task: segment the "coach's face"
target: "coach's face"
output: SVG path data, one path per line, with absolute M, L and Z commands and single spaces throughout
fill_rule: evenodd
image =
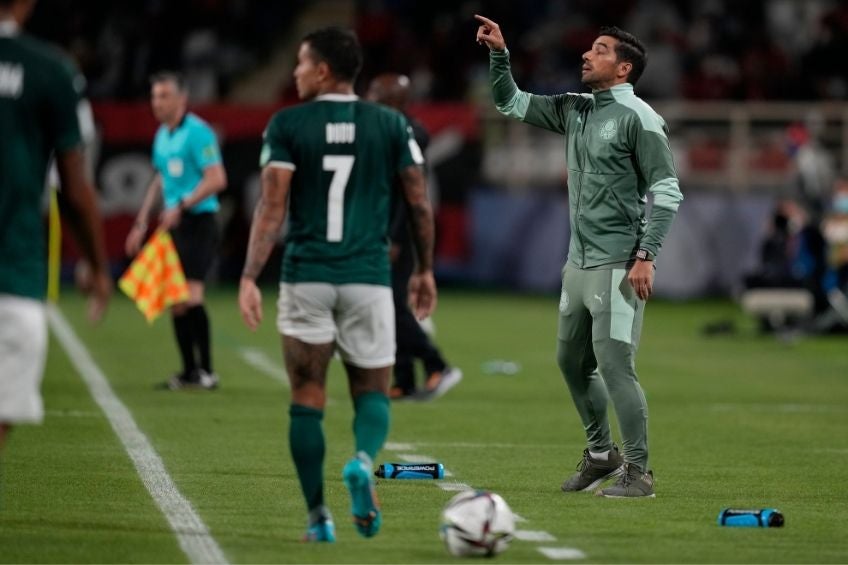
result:
M 308 100 L 320 94 L 321 85 L 327 74 L 328 69 L 326 63 L 319 62 L 312 51 L 308 42 L 302 42 L 298 52 L 297 65 L 294 70 L 293 74 L 298 95 L 301 100 Z
M 154 83 L 151 89 L 151 105 L 154 116 L 161 123 L 170 123 L 178 121 L 185 109 L 186 105 L 186 95 L 178 89 L 177 85 L 173 81 L 167 80 Z
M 625 79 L 632 65 L 623 61 L 619 62 L 615 49 L 618 41 L 615 37 L 601 35 L 597 38 L 590 49 L 582 55 L 583 63 L 581 74 L 581 81 L 594 90 L 603 90 L 609 88 Z

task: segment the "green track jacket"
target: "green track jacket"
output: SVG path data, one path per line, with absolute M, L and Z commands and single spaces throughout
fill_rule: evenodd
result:
M 590 268 L 630 260 L 641 247 L 657 255 L 682 199 L 664 120 L 647 104 L 635 95 L 631 84 L 625 83 L 591 94 L 533 95 L 518 89 L 511 75 L 508 51 L 490 51 L 490 75 L 496 107 L 502 113 L 527 123 L 565 135 L 571 229 L 568 261 L 580 268 Z M 647 192 L 654 194 L 650 219 L 646 218 Z

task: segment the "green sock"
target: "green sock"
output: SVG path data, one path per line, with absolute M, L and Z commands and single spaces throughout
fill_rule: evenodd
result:
M 290 424 L 289 435 L 290 449 L 307 506 L 309 510 L 323 506 L 324 502 L 323 489 L 323 463 L 325 452 L 325 441 L 321 422 L 323 418 L 323 411 L 301 405 L 291 404 L 290 409 Z
M 374 392 L 369 392 L 354 398 L 354 405 L 355 415 L 353 423 L 353 430 L 355 438 L 355 452 L 363 451 L 374 461 L 388 434 L 389 424 L 389 399 L 385 394 Z

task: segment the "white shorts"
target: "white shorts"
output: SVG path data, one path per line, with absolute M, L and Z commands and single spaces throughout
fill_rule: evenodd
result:
M 0 423 L 40 423 L 43 419 L 43 403 L 40 390 L 47 350 L 47 334 L 46 313 L 44 303 L 37 300 L 0 293 Z
M 393 365 L 395 358 L 395 325 L 393 295 L 390 287 L 365 284 L 334 285 L 326 283 L 280 283 L 277 326 L 280 333 L 310 344 L 323 344 L 335 341 L 340 355 L 345 362 L 361 368 L 379 368 Z

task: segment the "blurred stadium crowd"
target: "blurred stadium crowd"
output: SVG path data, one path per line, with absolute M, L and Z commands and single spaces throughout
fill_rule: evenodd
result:
M 473 42 L 476 12 L 500 22 L 512 55 L 513 71 L 521 88 L 541 94 L 584 90 L 578 79 L 581 56 L 603 25 L 615 24 L 636 34 L 647 44 L 650 62 L 636 90 L 666 118 L 686 201 L 665 245 L 656 289 L 661 296 L 681 298 L 737 292 L 741 284 L 796 284 L 812 290 L 817 312 L 828 308 L 827 289 L 848 287 L 848 208 L 842 175 L 848 173 L 848 79 L 848 1 L 842 0 L 431 0 L 131 0 L 40 0 L 28 31 L 62 45 L 74 57 L 86 76 L 100 135 L 96 170 L 109 233 L 123 234 L 135 213 L 149 177 L 149 145 L 155 125 L 148 107 L 149 75 L 161 69 L 179 70 L 186 76 L 194 109 L 214 126 L 221 140 L 230 186 L 223 197 L 226 232 L 218 273 L 221 281 L 237 277 L 258 183 L 256 162 L 261 132 L 273 110 L 297 101 L 291 77 L 298 41 L 309 30 L 334 23 L 356 29 L 366 55 L 358 92 L 379 72 L 401 72 L 411 77 L 412 113 L 430 130 L 429 180 L 437 207 L 437 272 L 441 280 L 537 291 L 557 290 L 570 229 L 564 191 L 566 166 L 560 137 L 504 120 L 492 108 L 486 51 Z M 118 265 L 125 258 L 117 247 L 109 255 Z
M 651 61 L 640 85 L 640 94 L 647 99 L 694 99 L 777 100 L 843 99 L 848 93 L 848 67 L 842 59 L 848 50 L 848 3 L 835 0 L 586 0 L 471 1 L 359 0 L 348 2 L 323 2 L 329 12 L 335 10 L 358 32 L 368 56 L 363 81 L 383 70 L 401 71 L 412 77 L 414 95 L 417 100 L 464 100 L 474 93 L 475 81 L 482 82 L 485 60 L 472 40 L 473 13 L 482 12 L 502 23 L 519 83 L 537 94 L 579 90 L 579 58 L 601 25 L 613 23 L 631 31 L 647 43 Z M 273 48 L 293 33 L 295 21 L 314 3 L 303 0 L 209 0 L 112 2 L 105 0 L 42 0 L 29 27 L 33 32 L 62 44 L 74 55 L 89 80 L 91 98 L 130 99 L 146 97 L 148 75 L 163 68 L 179 68 L 188 74 L 195 101 L 227 98 L 238 78 L 264 64 Z M 280 84 L 281 97 L 290 85 Z

